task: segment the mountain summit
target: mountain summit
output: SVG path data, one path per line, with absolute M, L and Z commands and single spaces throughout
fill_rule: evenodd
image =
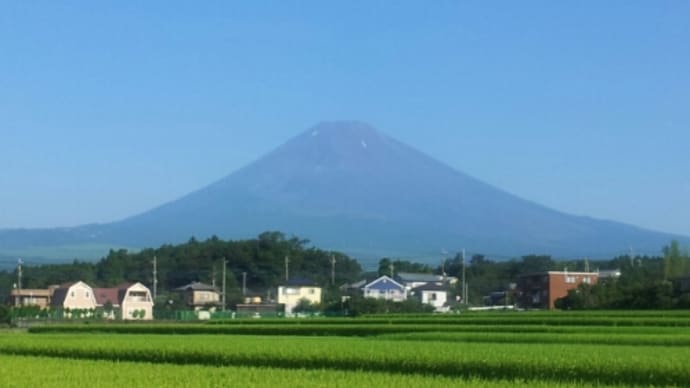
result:
M 656 252 L 676 236 L 642 229 L 624 224 L 568 215 L 517 197 L 462 173 L 360 122 L 337 121 L 319 123 L 253 163 L 202 189 L 144 213 L 115 223 L 54 230 L 0 232 L 0 253 L 3 246 L 49 244 L 104 243 L 140 247 L 187 240 L 191 236 L 202 238 L 215 235 L 225 238 L 252 237 L 266 230 L 278 230 L 312 240 L 316 245 L 367 257 L 395 256 L 434 257 L 442 249 L 467 248 L 472 251 L 504 256 L 540 253 L 569 256 L 609 257 L 633 247 L 640 251 Z

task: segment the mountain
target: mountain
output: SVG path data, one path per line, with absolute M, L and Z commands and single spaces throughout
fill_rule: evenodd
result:
M 688 238 L 643 229 L 621 223 L 568 215 L 517 197 L 458 171 L 362 123 L 338 121 L 318 124 L 251 164 L 200 190 L 141 214 L 114 223 L 86 225 L 74 228 L 0 231 L 0 253 L 35 246 L 70 246 L 84 244 L 144 247 L 216 235 L 223 238 L 239 238 L 252 237 L 266 230 L 277 230 L 309 239 L 318 247 L 341 250 L 359 257 L 375 258 L 384 256 L 427 257 L 436 262 L 442 249 L 453 250 L 464 246 L 471 251 L 511 257 L 532 253 L 543 253 L 569 257 L 608 258 L 634 247 L 637 251 L 657 252 L 673 238 L 688 243 Z

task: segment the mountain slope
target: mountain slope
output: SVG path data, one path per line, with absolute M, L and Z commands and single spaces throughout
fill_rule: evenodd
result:
M 214 234 L 226 238 L 250 237 L 266 230 L 278 230 L 310 239 L 319 246 L 371 257 L 387 255 L 417 256 L 434 254 L 442 249 L 465 247 L 473 251 L 506 256 L 534 253 L 546 253 L 569 256 L 609 257 L 631 246 L 640 251 L 656 252 L 673 238 L 689 241 L 682 237 L 645 230 L 624 224 L 568 215 L 519 198 L 457 171 L 379 132 L 365 124 L 356 122 L 329 122 L 320 124 L 297 136 L 257 161 L 198 191 L 139 215 L 115 223 L 58 230 L 0 232 L 0 252 L 4 245 L 43 242 L 69 244 L 86 242 L 138 246 L 146 246 L 186 240 L 192 235 L 203 238 Z

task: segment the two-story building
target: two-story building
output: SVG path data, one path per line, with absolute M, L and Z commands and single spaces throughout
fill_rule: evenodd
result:
M 305 300 L 312 304 L 320 304 L 322 300 L 322 288 L 312 281 L 307 279 L 297 278 L 289 280 L 286 284 L 278 287 L 277 298 L 277 303 L 285 305 L 285 314 L 292 314 L 295 307 L 299 304 L 301 300 Z
M 198 282 L 193 282 L 177 288 L 173 290 L 182 293 L 184 301 L 187 305 L 197 311 L 204 309 L 214 310 L 222 305 L 221 296 L 221 292 L 214 286 Z
M 89 285 L 81 281 L 63 284 L 54 289 L 51 301 L 51 307 L 56 308 L 60 308 L 64 310 L 90 310 L 95 309 L 97 305 L 93 290 Z
M 394 301 L 403 301 L 407 299 L 407 292 L 405 286 L 385 275 L 383 275 L 378 278 L 366 284 L 362 288 L 363 296 L 367 298 L 384 299 Z
M 576 288 L 583 284 L 596 284 L 598 280 L 598 272 L 593 272 L 548 271 L 523 275 L 518 279 L 517 290 L 518 288 L 518 304 L 524 308 L 554 309 L 556 300 L 567 295 L 568 291 Z
M 127 283 L 111 288 L 97 288 L 93 289 L 96 299 L 97 306 L 103 309 L 108 318 L 118 318 L 124 320 L 149 320 L 153 319 L 153 307 L 154 303 L 149 288 L 138 282 L 136 283 Z
M 448 297 L 449 291 L 446 286 L 434 283 L 430 283 L 413 288 L 410 292 L 410 296 L 415 298 L 421 302 L 421 303 L 433 306 L 436 312 L 447 312 L 451 309 L 448 305 Z
M 15 307 L 22 306 L 36 306 L 43 309 L 51 306 L 51 301 L 55 287 L 51 288 L 45 289 L 19 289 L 15 288 L 10 291 L 9 300 L 10 305 Z

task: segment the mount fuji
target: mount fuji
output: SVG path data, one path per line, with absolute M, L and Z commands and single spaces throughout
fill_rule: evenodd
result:
M 204 188 L 140 214 L 112 223 L 86 225 L 72 228 L 0 230 L 0 254 L 32 247 L 70 246 L 84 244 L 143 247 L 187 241 L 190 237 L 250 238 L 266 230 L 275 230 L 308 239 L 321 248 L 340 250 L 358 257 L 374 258 L 388 256 L 427 258 L 436 262 L 441 249 L 451 250 L 465 247 L 474 252 L 511 257 L 532 253 L 541 253 L 570 257 L 609 258 L 632 247 L 640 251 L 657 252 L 673 238 L 688 243 L 689 238 L 644 229 L 622 223 L 566 214 L 518 197 L 465 174 L 422 153 L 360 122 L 340 121 L 321 123 L 296 136 L 258 160 Z

